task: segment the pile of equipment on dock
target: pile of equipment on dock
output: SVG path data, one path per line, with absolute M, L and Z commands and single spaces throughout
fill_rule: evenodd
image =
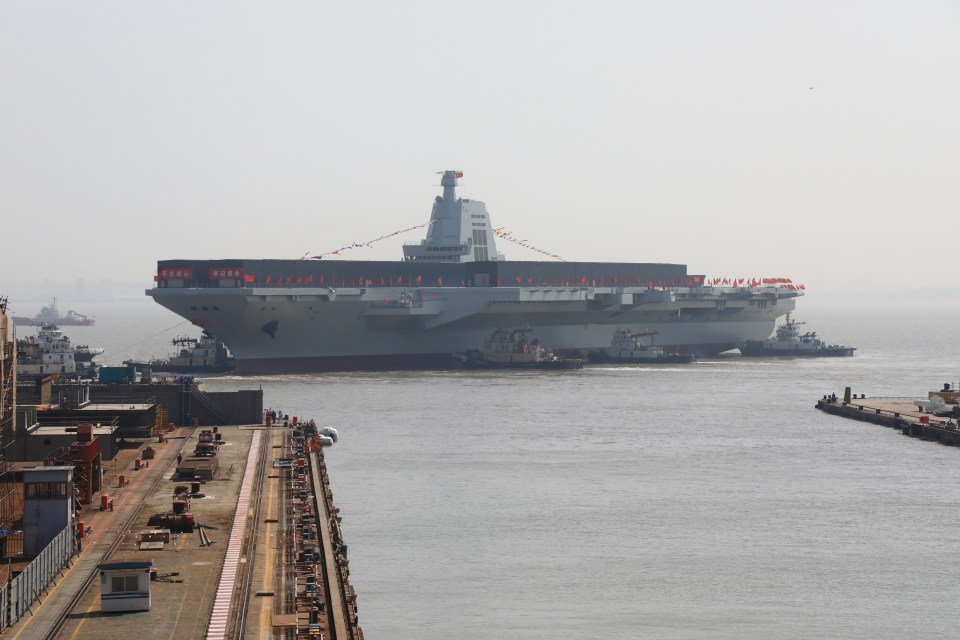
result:
M 219 431 L 218 427 L 214 426 L 212 430 L 206 429 L 202 430 L 199 436 L 198 443 L 194 451 L 194 456 L 207 457 L 211 457 L 216 455 L 222 442 L 222 435 Z
M 960 392 L 946 382 L 942 390 L 928 392 L 926 399 L 888 398 L 866 398 L 866 394 L 851 394 L 851 387 L 846 387 L 841 400 L 834 394 L 826 395 L 816 404 L 816 408 L 830 414 L 890 427 L 898 430 L 905 435 L 938 442 L 948 446 L 960 446 L 960 424 L 953 419 L 960 418 Z
M 293 456 L 289 468 L 290 491 L 293 507 L 295 558 L 295 613 L 296 637 L 316 637 L 342 621 L 352 638 L 363 638 L 358 623 L 355 592 L 349 583 L 347 548 L 342 539 L 337 508 L 333 506 L 331 491 L 321 448 L 333 444 L 338 438 L 337 430 L 330 427 L 319 429 L 313 420 L 293 426 L 292 441 Z M 334 611 L 327 611 L 327 595 L 324 590 L 330 575 L 327 570 L 329 564 L 342 588 L 341 597 L 330 604 Z M 324 559 L 325 534 L 329 536 L 333 557 Z M 310 486 L 319 488 L 320 494 L 314 494 Z M 323 513 L 328 521 L 323 523 Z
M 191 500 L 202 498 L 206 495 L 201 490 L 202 483 L 200 477 L 195 477 L 188 485 L 179 485 L 175 487 L 172 502 L 172 511 L 153 514 L 148 521 L 149 525 L 158 528 L 167 529 L 172 532 L 183 533 L 191 533 L 195 527 L 200 527 L 191 512 Z M 203 542 L 204 535 L 201 528 L 201 541 Z

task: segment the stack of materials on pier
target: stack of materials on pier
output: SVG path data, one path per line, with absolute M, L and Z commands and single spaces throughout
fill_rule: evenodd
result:
M 180 478 L 186 478 L 190 479 L 199 478 L 205 481 L 213 480 L 219 464 L 216 456 L 190 456 L 181 460 L 177 466 L 177 473 Z
M 329 481 L 323 459 L 322 446 L 333 442 L 338 436 L 336 429 L 328 428 L 323 433 L 312 420 L 295 426 L 292 433 L 293 459 L 289 468 L 292 503 L 296 565 L 295 621 L 297 638 L 329 636 L 334 629 L 338 638 L 342 635 L 355 639 L 362 640 L 363 635 L 358 623 L 356 595 L 349 583 L 349 568 L 336 509 L 333 504 Z
M 327 594 L 324 587 L 322 559 L 318 545 L 320 538 L 308 477 L 307 458 L 312 446 L 312 434 L 308 433 L 308 425 L 302 425 L 293 429 L 294 458 L 290 470 L 290 489 L 292 497 L 295 551 L 295 603 L 296 637 L 310 637 L 322 632 L 329 635 L 330 623 L 327 607 Z
M 960 391 L 952 388 L 951 383 L 944 383 L 942 390 L 938 391 L 930 391 L 926 400 L 915 400 L 914 405 L 918 407 L 921 411 L 934 414 L 937 417 L 960 418 Z
M 890 398 L 867 398 L 866 394 L 851 393 L 851 387 L 846 387 L 841 399 L 834 394 L 826 395 L 816 404 L 816 408 L 832 415 L 878 424 L 896 429 L 905 435 L 938 442 L 948 446 L 960 446 L 960 425 L 954 419 L 960 417 L 960 406 L 956 405 L 960 397 L 960 393 L 946 382 L 942 390 L 929 392 L 926 400 L 914 400 L 902 397 Z
M 188 487 L 184 486 L 176 486 L 174 492 L 172 503 L 172 511 L 154 514 L 148 520 L 149 525 L 156 528 L 168 529 L 173 532 L 180 533 L 191 533 L 196 525 L 194 517 L 190 511 L 191 499 Z
M 149 550 L 158 551 L 163 549 L 165 544 L 170 542 L 171 531 L 168 529 L 153 529 L 149 530 L 143 530 L 138 533 L 138 548 L 142 551 L 147 551 Z

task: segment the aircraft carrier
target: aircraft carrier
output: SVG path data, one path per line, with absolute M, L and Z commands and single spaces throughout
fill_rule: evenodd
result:
M 688 274 L 686 264 L 542 261 L 508 261 L 497 250 L 495 233 L 484 203 L 455 196 L 461 171 L 444 171 L 442 178 L 443 195 L 436 197 L 423 241 L 403 245 L 403 261 L 232 259 L 158 261 L 154 287 L 146 292 L 158 303 L 221 339 L 235 355 L 237 373 L 256 374 L 375 370 L 452 368 L 459 362 L 453 355 L 478 346 L 498 327 L 532 327 L 542 342 L 567 353 L 606 348 L 618 326 L 657 333 L 656 345 L 671 352 L 710 356 L 771 335 L 777 318 L 793 310 L 799 289 L 772 280 L 708 286 L 703 274 Z

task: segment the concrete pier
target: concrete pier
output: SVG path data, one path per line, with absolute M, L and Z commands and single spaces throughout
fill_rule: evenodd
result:
M 960 446 L 960 428 L 956 419 L 935 416 L 922 410 L 913 403 L 920 397 L 905 398 L 901 397 L 868 398 L 865 394 L 851 394 L 847 392 L 844 397 L 825 396 L 816 402 L 816 408 L 828 414 L 871 423 L 895 429 L 906 435 L 926 440 L 935 441 L 948 446 Z
M 24 618 L 2 632 L 4 638 L 59 638 L 107 640 L 132 637 L 153 638 L 320 638 L 340 640 L 362 640 L 353 588 L 348 584 L 346 553 L 318 438 L 303 427 L 232 426 L 221 428 L 222 442 L 216 455 L 219 463 L 213 478 L 202 481 L 177 473 L 178 456 L 193 451 L 200 438 L 199 430 L 177 429 L 162 442 L 150 442 L 155 454 L 148 466 L 119 461 L 103 485 L 113 502 L 113 510 L 99 511 L 99 495 L 79 517 L 91 530 L 74 562 Z M 97 563 L 152 561 L 156 574 L 150 590 L 152 603 L 150 611 L 102 613 Z M 160 535 L 165 541 L 145 541 L 144 532 L 159 529 L 150 516 L 177 512 L 172 497 L 178 486 L 189 485 L 200 482 L 200 490 L 187 504 L 197 526 Z

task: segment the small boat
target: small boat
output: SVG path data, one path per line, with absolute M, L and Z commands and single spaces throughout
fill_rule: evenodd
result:
M 60 314 L 56 306 L 56 298 L 54 298 L 51 304 L 41 308 L 40 312 L 32 318 L 17 316 L 13 316 L 13 321 L 18 324 L 25 325 L 39 325 L 48 324 L 62 326 L 90 326 L 95 324 L 95 319 L 75 312 L 71 309 L 65 314 Z
M 642 342 L 641 338 L 656 335 L 660 331 L 649 331 L 633 332 L 629 329 L 618 327 L 613 335 L 610 346 L 605 349 L 592 350 L 588 352 L 588 359 L 591 363 L 674 364 L 687 364 L 696 361 L 696 356 L 692 354 L 667 353 L 661 348 Z
M 235 367 L 234 359 L 222 341 L 212 335 L 204 329 L 200 338 L 180 337 L 172 339 L 172 344 L 180 348 L 179 353 L 167 359 L 155 359 L 148 361 L 125 360 L 124 364 L 138 369 L 149 368 L 155 373 L 159 372 L 188 374 L 195 373 L 226 373 L 234 371 Z
M 501 368 L 540 369 L 578 369 L 583 367 L 585 361 L 581 358 L 573 358 L 561 357 L 555 353 L 544 349 L 538 338 L 530 338 L 532 328 L 520 328 L 508 329 L 498 328 L 486 339 L 481 350 L 472 349 L 465 352 L 463 362 L 465 367 L 490 369 Z
M 748 341 L 739 347 L 741 354 L 746 357 L 848 357 L 854 355 L 855 348 L 838 345 L 829 345 L 816 336 L 816 332 L 808 332 L 801 334 L 799 326 L 806 323 L 793 320 L 788 312 L 785 322 L 777 327 L 773 337 L 763 340 Z
M 104 353 L 104 349 L 97 347 L 91 347 L 85 344 L 76 346 L 74 355 L 75 361 L 79 364 L 84 364 L 88 366 L 92 364 L 94 358 Z

